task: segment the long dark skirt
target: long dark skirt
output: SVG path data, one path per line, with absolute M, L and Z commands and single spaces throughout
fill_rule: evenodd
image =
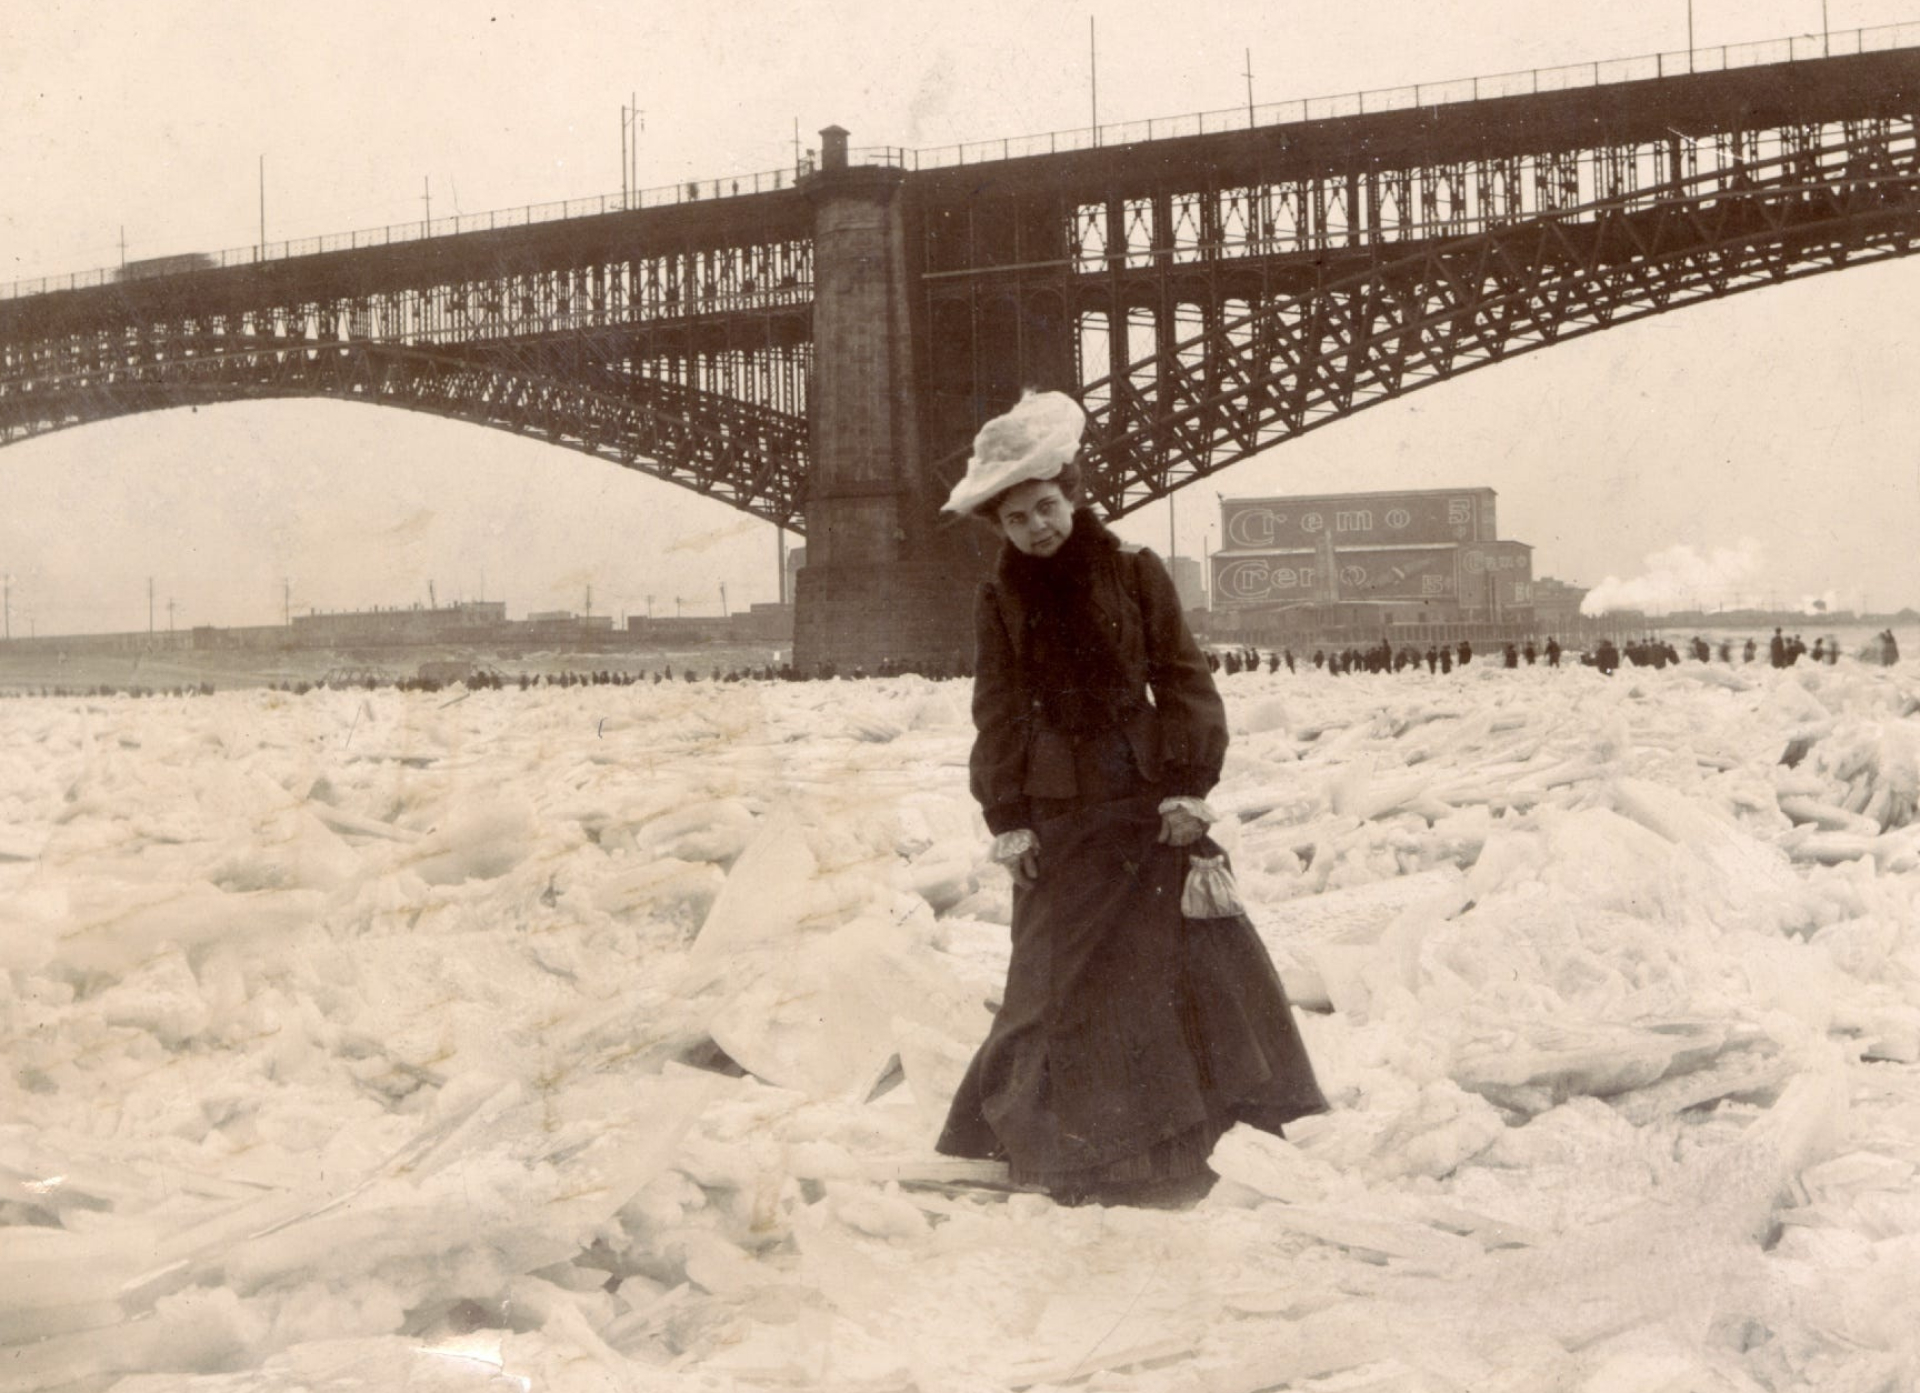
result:
M 1241 1120 L 1277 1134 L 1288 1120 L 1327 1110 L 1277 974 L 1246 916 L 1187 921 L 1179 905 L 1191 854 L 1219 854 L 1209 840 L 1184 849 L 1160 845 L 1157 795 L 1086 806 L 1038 824 L 1041 873 L 1033 888 L 1015 893 L 1012 952 L 1004 1003 L 958 1090 L 936 1149 L 947 1155 L 1008 1160 L 1015 1180 L 1061 1190 L 1199 1175 L 1218 1136 Z

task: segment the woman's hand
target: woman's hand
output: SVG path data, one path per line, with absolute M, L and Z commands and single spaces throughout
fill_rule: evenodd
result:
M 1007 869 L 1017 888 L 1030 889 L 1037 879 L 1039 871 L 1038 857 L 1039 841 L 1036 834 L 1030 829 L 1016 829 L 996 836 L 989 854 L 992 860 Z
M 1202 839 L 1210 825 L 1218 816 L 1204 800 L 1183 796 L 1167 798 L 1160 803 L 1158 809 L 1162 822 L 1158 843 L 1178 848 L 1190 845 Z
M 1176 847 L 1183 847 L 1193 844 L 1206 834 L 1208 823 L 1185 809 L 1175 808 L 1161 813 L 1161 829 L 1158 839 L 1159 843 Z

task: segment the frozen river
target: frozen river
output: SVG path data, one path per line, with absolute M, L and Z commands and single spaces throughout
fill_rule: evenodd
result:
M 1276 1138 L 1233 1132 L 1214 1157 L 1223 1183 L 1191 1212 L 1071 1209 L 975 1186 L 991 1169 L 934 1158 L 930 1140 L 1000 988 L 1010 901 L 965 788 L 967 686 L 916 681 L 457 692 L 225 692 L 194 699 L 0 700 L 0 1389 L 251 1390 L 1150 1390 L 1859 1390 L 1920 1388 L 1920 716 L 1920 680 L 1904 667 L 1498 670 L 1481 661 L 1447 678 L 1242 675 L 1224 683 L 1236 742 L 1216 798 L 1252 915 L 1273 948 L 1335 1111 Z

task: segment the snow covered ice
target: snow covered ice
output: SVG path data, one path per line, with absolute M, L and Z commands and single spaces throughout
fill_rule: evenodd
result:
M 580 1389 L 1123 1390 L 1739 1390 L 1920 1388 L 1920 724 L 1920 686 L 1905 672 L 1848 663 L 1818 669 L 1464 670 L 1442 679 L 1245 675 L 1223 681 L 1237 741 L 1215 801 L 1250 911 L 1276 956 L 1334 1111 L 1275 1137 L 1239 1129 L 1220 1143 L 1217 1191 L 1192 1212 L 1074 1209 L 981 1186 L 995 1168 L 933 1156 L 930 1142 L 1002 985 L 1010 895 L 965 789 L 966 688 L 917 680 L 762 686 L 580 687 L 446 694 L 233 692 L 191 700 L 0 700 L 0 1390 Z

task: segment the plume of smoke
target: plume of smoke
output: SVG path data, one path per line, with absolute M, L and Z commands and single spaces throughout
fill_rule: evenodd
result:
M 1802 596 L 1798 607 L 1801 613 L 1811 616 L 1863 611 L 1866 605 L 1859 591 L 1829 589 L 1819 594 Z
M 1753 538 L 1744 538 L 1733 548 L 1716 548 L 1704 556 L 1689 545 L 1678 545 L 1647 555 L 1645 574 L 1625 581 L 1610 575 L 1588 593 L 1582 603 L 1582 613 L 1593 616 L 1627 608 L 1657 614 L 1679 609 L 1702 609 L 1737 601 L 1762 570 L 1762 546 Z

